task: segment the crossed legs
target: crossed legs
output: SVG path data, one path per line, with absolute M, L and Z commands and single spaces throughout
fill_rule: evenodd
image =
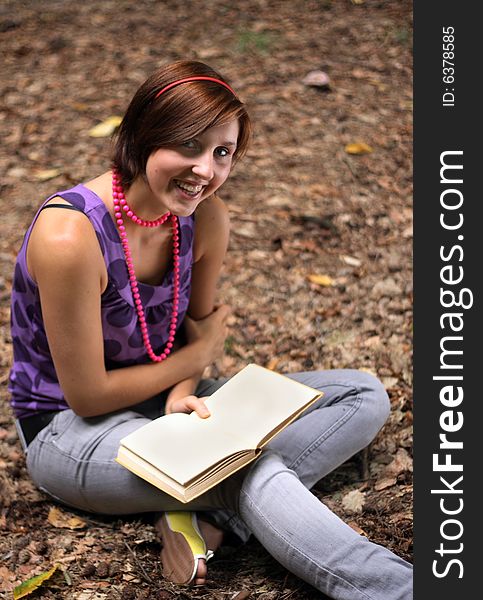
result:
M 222 529 L 232 531 L 245 541 L 252 532 L 274 557 L 288 569 L 331 597 L 344 600 L 410 600 L 411 566 L 388 551 L 359 536 L 308 491 L 315 483 L 371 441 L 387 418 L 389 405 L 386 393 L 378 381 L 366 373 L 349 370 L 336 370 L 295 374 L 290 376 L 324 392 L 324 396 L 271 442 L 263 456 L 244 471 L 229 478 L 190 504 L 183 505 L 121 467 L 114 462 L 120 439 L 156 416 L 136 407 L 101 417 L 82 419 L 69 410 L 61 412 L 37 437 L 28 448 L 27 461 L 30 474 L 39 487 L 62 502 L 88 511 L 109 514 L 189 510 L 208 511 L 207 519 Z M 223 383 L 207 380 L 200 383 L 197 395 L 208 395 Z M 159 410 L 159 399 L 152 403 Z M 204 572 L 198 578 L 204 581 Z

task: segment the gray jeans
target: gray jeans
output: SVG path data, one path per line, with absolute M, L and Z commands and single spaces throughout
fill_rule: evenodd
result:
M 274 557 L 289 570 L 331 598 L 343 600 L 412 600 L 412 566 L 388 550 L 360 536 L 333 513 L 309 491 L 314 484 L 369 443 L 385 422 L 389 411 L 387 394 L 378 380 L 366 373 L 353 370 L 333 370 L 293 374 L 289 376 L 324 392 L 324 396 L 298 419 L 272 440 L 258 460 L 189 504 L 182 504 L 136 476 L 115 462 L 120 439 L 163 412 L 163 397 L 151 400 L 126 410 L 95 418 L 80 418 L 70 410 L 59 413 L 49 425 L 41 431 L 28 448 L 27 465 L 32 478 L 40 488 L 63 503 L 88 511 L 109 514 L 122 514 L 169 510 L 186 510 L 209 511 L 211 517 L 220 527 L 233 531 L 245 541 L 252 533 Z M 203 380 L 196 391 L 199 396 L 212 394 L 224 381 Z

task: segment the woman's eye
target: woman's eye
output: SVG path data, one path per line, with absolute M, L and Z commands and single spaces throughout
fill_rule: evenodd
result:
M 229 156 L 229 150 L 225 147 L 220 147 L 216 149 L 218 156 L 223 157 Z

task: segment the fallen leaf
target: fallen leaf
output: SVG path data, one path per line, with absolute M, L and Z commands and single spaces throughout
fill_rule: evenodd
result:
M 379 91 L 384 92 L 388 89 L 388 86 L 384 84 L 377 79 L 373 78 L 371 78 L 367 80 L 371 85 L 375 86 Z
M 17 578 L 14 573 L 10 571 L 7 567 L 0 566 L 0 582 L 2 589 L 6 591 L 10 591 L 13 587 L 13 582 Z
M 367 537 L 367 535 L 365 531 L 361 528 L 358 525 L 355 521 L 348 521 L 347 524 L 355 531 L 360 535 Z
M 80 582 L 78 585 L 84 589 L 95 590 L 101 589 L 103 588 L 107 588 L 111 586 L 111 583 L 108 581 L 83 581 L 85 582 Z M 93 598 L 92 593 L 94 592 L 88 592 L 92 595 L 89 597 Z M 101 592 L 96 592 L 97 595 Z
M 399 512 L 394 514 L 389 518 L 389 522 L 392 523 L 399 523 L 402 521 L 412 521 L 413 516 L 411 511 L 407 511 L 405 512 Z
M 402 237 L 407 238 L 409 238 L 413 236 L 413 226 L 411 225 L 404 229 L 402 233 Z
M 127 582 L 134 583 L 140 583 L 141 581 L 138 577 L 132 574 L 126 573 L 125 572 L 122 576 L 122 579 Z
M 307 86 L 323 88 L 328 88 L 330 84 L 330 79 L 328 75 L 324 72 L 319 70 L 311 71 L 303 78 L 302 83 Z
M 79 111 L 85 111 L 89 110 L 90 106 L 86 103 L 80 102 L 73 102 L 72 104 L 71 102 L 71 107 Z
M 234 231 L 235 234 L 244 237 L 252 239 L 258 237 L 257 231 L 254 223 L 247 223 L 247 224 L 237 227 Z
M 22 167 L 14 167 L 10 169 L 9 169 L 6 174 L 9 177 L 13 177 L 17 179 L 21 179 L 25 177 L 28 173 L 27 169 L 26 169 Z
M 82 591 L 80 594 L 75 596 L 75 600 L 103 600 L 108 597 L 107 596 L 106 594 L 98 592 L 88 591 Z
M 350 266 L 359 267 L 362 265 L 362 262 L 358 259 L 354 257 L 346 255 L 341 255 L 340 257 L 343 262 Z
M 374 370 L 370 368 L 364 367 L 362 367 L 357 370 L 368 373 L 376 377 L 377 377 L 377 372 Z
M 349 154 L 357 155 L 369 153 L 373 153 L 373 149 L 370 146 L 363 142 L 357 142 L 355 143 L 347 144 L 345 147 L 345 151 Z
M 64 578 L 65 581 L 68 586 L 72 586 L 72 579 L 69 573 L 65 567 L 64 568 L 63 566 L 62 571 Z
M 397 283 L 394 278 L 388 276 L 388 278 L 378 281 L 374 284 L 370 292 L 370 296 L 377 299 L 384 296 L 392 298 L 392 297 L 400 295 L 402 291 L 400 287 Z
M 303 250 L 311 252 L 316 252 L 320 251 L 320 244 L 313 240 L 295 240 L 291 241 L 284 245 L 284 249 L 286 247 L 292 249 Z
M 270 370 L 274 370 L 277 366 L 280 361 L 280 358 L 276 357 L 273 357 L 266 366 L 266 368 Z
M 198 57 L 202 59 L 210 59 L 223 55 L 223 50 L 219 48 L 215 47 L 209 47 L 211 48 L 202 49 L 198 50 L 197 53 Z
M 48 519 L 49 523 L 55 527 L 60 528 L 64 528 L 74 530 L 78 529 L 82 529 L 86 527 L 86 522 L 78 517 L 72 516 L 62 511 L 56 507 L 51 507 L 49 512 Z
M 30 594 L 39 587 L 43 582 L 48 580 L 58 568 L 58 565 L 54 565 L 50 570 L 42 573 L 31 578 L 14 588 L 13 595 L 14 600 L 17 600 L 26 596 Z
M 249 598 L 251 593 L 252 592 L 244 590 L 237 593 L 235 593 L 234 597 L 233 595 L 231 600 L 245 600 Z
M 403 448 L 399 448 L 393 460 L 385 469 L 385 474 L 389 475 L 396 476 L 405 471 L 413 471 L 413 461 L 407 451 Z
M 395 377 L 391 377 L 387 376 L 389 377 L 382 377 L 381 380 L 385 388 L 388 389 L 392 388 L 398 383 L 399 379 Z
M 325 286 L 332 286 L 334 283 L 334 281 L 330 276 L 326 275 L 322 275 L 312 274 L 307 277 L 310 282 L 318 285 Z
M 57 168 L 52 169 L 38 170 L 33 173 L 36 180 L 41 181 L 47 181 L 52 179 L 56 177 L 61 174 L 61 170 Z
M 386 477 L 377 481 L 374 487 L 375 491 L 380 491 L 389 487 L 391 487 L 397 483 L 397 479 L 394 477 Z
M 113 134 L 122 121 L 122 117 L 118 116 L 111 116 L 106 119 L 91 129 L 89 131 L 89 137 L 108 137 Z
M 350 512 L 357 513 L 361 513 L 365 502 L 365 497 L 363 493 L 358 490 L 353 490 L 344 495 L 342 499 L 342 505 L 344 509 Z
M 16 496 L 17 490 L 17 486 L 13 480 L 5 473 L 3 473 L 3 468 L 0 472 L 0 488 L 1 492 L 0 497 L 0 507 L 5 508 L 9 507 L 14 500 Z M 6 468 L 9 463 L 5 463 Z M 0 461 L 2 463 L 5 461 Z
M 380 336 L 379 335 L 375 335 L 366 339 L 363 344 L 366 347 L 373 348 L 379 346 L 381 342 Z

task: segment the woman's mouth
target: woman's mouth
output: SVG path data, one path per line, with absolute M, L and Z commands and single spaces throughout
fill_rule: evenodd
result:
M 176 186 L 183 194 L 189 196 L 187 197 L 193 198 L 197 197 L 201 192 L 205 186 L 199 184 L 197 185 L 192 184 L 178 180 L 174 179 L 173 181 Z

